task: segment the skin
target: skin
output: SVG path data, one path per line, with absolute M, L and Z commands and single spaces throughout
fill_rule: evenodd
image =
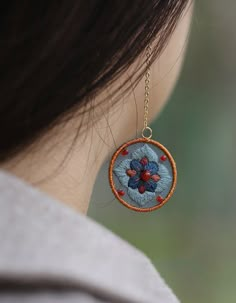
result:
M 2 165 L 4 169 L 24 180 L 43 192 L 77 210 L 82 213 L 86 214 L 88 209 L 89 203 L 96 177 L 102 165 L 106 158 L 110 157 L 116 148 L 128 140 L 136 136 L 136 127 L 141 132 L 143 125 L 143 116 L 144 82 L 141 81 L 132 93 L 126 94 L 114 105 L 108 109 L 109 103 L 96 106 L 114 87 L 109 88 L 98 96 L 93 102 L 95 108 L 89 116 L 84 116 L 84 121 L 85 131 L 81 132 L 77 138 L 68 156 L 68 152 L 78 127 L 78 122 L 81 118 L 81 116 L 71 120 L 66 124 L 52 130 L 37 142 L 34 144 L 33 149 L 28 149 Z M 178 78 L 183 60 L 188 37 L 192 14 L 192 7 L 189 6 L 184 13 L 164 52 L 152 65 L 151 70 L 151 81 L 149 115 L 149 122 L 157 117 L 170 95 Z M 137 105 L 138 119 L 137 121 L 135 106 L 135 98 Z M 124 81 L 128 74 L 121 76 L 125 78 L 116 81 Z M 88 124 L 87 120 L 95 122 Z M 113 85 L 118 85 L 118 82 Z

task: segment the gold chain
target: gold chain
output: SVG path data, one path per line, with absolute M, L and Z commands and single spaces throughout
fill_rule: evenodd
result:
M 150 61 L 151 55 L 151 47 L 149 44 L 146 49 L 146 63 L 145 82 L 145 88 L 144 107 L 144 126 L 142 132 L 142 137 L 146 138 L 147 139 L 151 139 L 152 135 L 152 130 L 148 125 L 148 116 L 149 110 L 150 92 L 150 73 L 151 75 L 150 65 L 151 59 Z

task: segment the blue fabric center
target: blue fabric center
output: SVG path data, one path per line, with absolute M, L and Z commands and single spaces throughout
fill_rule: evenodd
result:
M 132 188 L 133 189 L 139 189 L 140 193 L 144 193 L 145 191 L 154 192 L 156 191 L 158 179 L 154 177 L 160 177 L 158 174 L 159 169 L 159 165 L 155 162 L 153 161 L 149 161 L 147 157 L 140 159 L 140 161 L 134 158 L 130 163 L 130 168 L 131 170 L 136 172 L 136 174 L 135 175 L 130 177 L 128 183 L 128 187 Z M 149 180 L 146 181 L 142 179 L 142 175 L 145 171 L 146 172 L 151 175 L 150 176 Z

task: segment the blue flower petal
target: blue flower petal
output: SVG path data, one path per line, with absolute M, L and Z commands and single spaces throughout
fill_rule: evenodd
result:
M 147 191 L 142 194 L 141 195 L 137 189 L 128 188 L 128 194 L 132 201 L 136 203 L 138 207 L 145 207 L 145 203 L 146 204 L 150 201 L 154 199 L 155 199 L 156 194 L 152 192 L 149 192 Z
M 138 188 L 140 180 L 141 179 L 137 176 L 133 176 L 132 178 L 131 176 L 128 182 L 128 187 L 132 187 L 130 188 L 134 189 Z
M 159 169 L 158 173 L 161 179 L 157 182 L 157 186 L 155 191 L 156 193 L 160 193 L 164 191 L 169 186 L 173 179 L 172 178 L 168 170 L 163 164 L 159 164 Z
M 147 145 L 149 144 L 144 144 L 142 147 L 136 150 L 132 153 L 132 159 L 137 159 L 141 160 L 143 157 L 147 157 L 149 161 L 159 162 L 158 161 L 158 157 L 154 150 Z
M 131 159 L 126 159 L 122 161 L 117 165 L 115 167 L 113 170 L 114 173 L 117 177 L 122 185 L 128 187 L 129 176 L 128 176 L 126 172 L 128 168 L 129 169 L 130 169 L 130 165 Z
M 146 190 L 150 192 L 155 192 L 155 191 L 157 187 L 157 182 L 156 182 L 151 179 L 147 182 L 146 181 L 144 185 Z
M 141 171 L 143 169 L 143 165 L 138 161 L 140 160 L 133 159 L 130 164 L 130 167 L 131 169 L 136 171 L 137 172 Z
M 159 167 L 159 166 L 156 162 L 152 161 L 150 162 L 146 165 L 145 166 L 145 170 L 149 170 L 151 173 L 151 175 L 156 175 L 158 173 Z

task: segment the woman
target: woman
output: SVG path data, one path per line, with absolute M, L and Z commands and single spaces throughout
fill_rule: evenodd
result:
M 178 301 L 146 257 L 142 253 L 101 226 L 85 216 L 96 176 L 104 160 L 120 145 L 142 129 L 143 102 L 144 86 L 141 80 L 145 72 L 144 57 L 147 47 L 152 50 L 150 59 L 152 86 L 149 119 L 155 118 L 170 95 L 180 70 L 191 17 L 191 7 L 187 0 L 115 1 L 96 0 L 46 1 L 33 2 L 28 0 L 22 2 L 11 0 L 1 6 L 0 91 L 0 157 L 2 170 L 0 174 L 0 290 L 0 302 L 141 302 L 170 303 Z

